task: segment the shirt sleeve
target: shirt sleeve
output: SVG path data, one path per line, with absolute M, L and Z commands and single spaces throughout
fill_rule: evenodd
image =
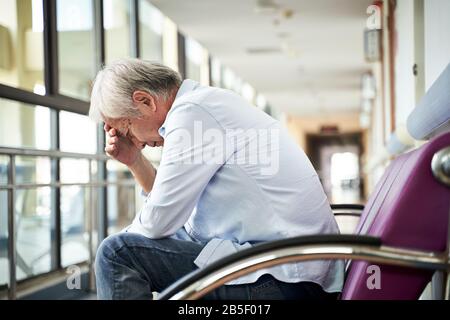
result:
M 163 153 L 153 187 L 131 227 L 128 231 L 136 231 L 150 238 L 160 238 L 172 235 L 185 224 L 196 205 L 202 193 L 215 173 L 232 153 L 227 143 L 224 131 L 211 115 L 200 106 L 192 105 L 178 106 L 165 125 L 165 137 Z

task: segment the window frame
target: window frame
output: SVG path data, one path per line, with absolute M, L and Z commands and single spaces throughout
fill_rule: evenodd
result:
M 13 148 L 0 146 L 0 154 L 9 157 L 9 162 L 7 171 L 8 181 L 7 185 L 0 185 L 0 191 L 7 191 L 8 225 L 8 276 L 9 280 L 7 285 L 0 285 L 0 297 L 5 296 L 10 299 L 16 299 L 22 287 L 26 288 L 33 284 L 38 284 L 45 279 L 59 277 L 65 272 L 61 262 L 62 241 L 61 220 L 61 187 L 67 185 L 60 182 L 60 158 L 71 158 L 88 159 L 90 170 L 94 161 L 97 162 L 97 173 L 95 179 L 90 175 L 90 180 L 88 184 L 77 183 L 76 185 L 84 185 L 90 190 L 89 221 L 89 260 L 79 264 L 80 267 L 87 267 L 91 276 L 93 272 L 93 261 L 94 257 L 92 219 L 96 219 L 98 237 L 97 244 L 107 237 L 108 231 L 107 188 L 112 185 L 127 186 L 134 186 L 134 181 L 124 180 L 116 182 L 108 182 L 106 164 L 109 159 L 103 152 L 105 145 L 105 135 L 102 125 L 97 125 L 97 154 L 85 154 L 60 151 L 60 111 L 66 111 L 87 116 L 89 109 L 89 102 L 63 95 L 59 91 L 59 61 L 57 23 L 57 0 L 43 0 L 43 11 L 44 27 L 43 34 L 45 95 L 40 95 L 27 90 L 0 83 L 0 98 L 6 99 L 35 106 L 42 106 L 54 110 L 51 114 L 51 150 L 42 150 L 26 148 Z M 22 155 L 37 157 L 42 156 L 51 158 L 52 167 L 51 182 L 45 185 L 52 187 L 51 198 L 51 205 L 53 209 L 51 217 L 51 272 L 30 277 L 17 282 L 16 268 L 17 256 L 17 250 L 15 231 L 14 206 L 17 189 L 44 185 L 40 184 L 16 184 L 15 158 Z M 94 31 L 95 45 L 95 63 L 97 72 L 104 66 L 106 56 L 105 51 L 104 1 L 93 0 Z M 139 17 L 139 0 L 128 0 L 130 7 L 130 49 L 131 57 L 140 58 Z M 93 192 L 97 192 L 97 209 L 93 212 L 92 197 Z M 92 289 L 95 285 L 91 282 L 88 289 Z

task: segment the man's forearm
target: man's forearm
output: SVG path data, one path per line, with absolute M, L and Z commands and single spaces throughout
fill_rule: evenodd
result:
M 152 190 L 154 182 L 156 175 L 156 170 L 148 160 L 141 154 L 140 155 L 133 165 L 129 166 L 129 168 L 136 180 L 141 186 L 144 192 L 148 193 Z

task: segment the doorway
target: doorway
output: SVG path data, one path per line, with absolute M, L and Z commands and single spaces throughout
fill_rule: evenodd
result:
M 361 157 L 363 152 L 362 141 L 362 135 L 359 131 L 354 133 L 316 134 L 311 134 L 307 135 L 307 147 L 306 151 L 312 163 L 318 174 L 326 194 L 331 203 L 359 203 L 363 202 L 364 189 L 363 180 L 361 177 Z

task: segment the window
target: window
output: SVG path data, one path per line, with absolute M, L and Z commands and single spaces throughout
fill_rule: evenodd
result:
M 209 66 L 209 56 L 207 51 L 196 41 L 191 38 L 186 37 L 186 78 L 188 78 L 199 82 L 204 85 L 210 85 Z
M 104 18 L 106 61 L 107 64 L 121 58 L 129 57 L 131 55 L 130 26 L 130 14 L 131 2 L 128 0 L 104 0 Z
M 51 182 L 51 162 L 50 158 L 46 157 L 39 157 L 17 156 L 15 161 L 16 167 L 15 178 L 17 184 L 28 184 L 32 183 L 47 184 Z
M 74 184 L 77 183 L 89 183 L 89 161 L 86 159 L 67 159 L 63 158 L 60 162 L 60 176 L 61 182 Z
M 268 106 L 267 100 L 265 98 L 262 94 L 257 94 L 256 97 L 256 102 L 255 102 L 257 107 L 264 111 L 266 111 L 266 110 Z
M 196 81 L 200 81 L 201 68 L 202 48 L 196 41 L 186 36 L 186 78 L 188 78 Z
M 47 272 L 51 270 L 51 218 L 54 213 L 54 209 L 51 202 L 53 189 L 49 187 L 38 187 L 34 188 L 20 188 L 16 191 L 14 209 L 16 220 L 16 235 L 17 263 L 16 267 L 17 279 L 21 279 Z M 17 184 L 47 184 L 51 182 L 51 159 L 46 157 L 16 156 L 15 163 L 15 175 Z
M 17 279 L 20 280 L 35 275 L 41 274 L 51 270 L 51 217 L 52 213 L 51 200 L 51 188 L 45 187 L 32 189 L 20 189 L 16 191 L 16 200 L 14 206 L 16 214 L 16 226 L 17 232 L 16 239 L 17 258 L 16 271 Z
M 44 59 L 43 50 L 43 9 L 42 0 L 1 0 L 0 6 L 0 83 L 42 94 L 42 90 L 44 83 L 43 63 Z
M 162 37 L 164 25 L 164 17 L 161 12 L 146 0 L 140 0 L 139 5 L 140 5 L 139 9 L 140 45 L 140 55 L 142 59 L 161 62 L 163 58 L 162 55 Z
M 50 122 L 51 110 L 45 107 L 35 106 L 0 98 L 0 146 L 17 147 L 22 147 L 42 149 L 50 149 L 51 145 L 50 134 Z
M 61 252 L 62 266 L 65 267 L 88 260 L 89 259 L 88 240 L 89 235 L 88 220 L 91 215 L 89 204 L 89 188 L 78 186 L 61 187 L 61 231 L 62 237 Z
M 104 227 L 108 227 L 109 233 L 116 232 L 131 223 L 136 213 L 136 188 L 130 172 L 116 162 L 108 160 L 108 186 L 103 186 L 105 175 L 103 168 L 107 159 L 97 153 L 97 146 L 101 144 L 98 126 L 83 115 L 60 110 L 72 107 L 78 111 L 88 104 L 92 82 L 97 70 L 98 54 L 95 19 L 98 6 L 95 0 L 51 0 L 44 8 L 42 0 L 1 0 L 0 8 L 0 84 L 15 87 L 13 100 L 0 96 L 0 294 L 4 294 L 10 278 L 8 254 L 8 210 L 12 210 L 15 224 L 16 280 L 24 280 L 75 264 L 87 261 L 97 245 L 97 230 L 102 241 Z M 104 5 L 105 63 L 132 55 L 131 45 L 137 40 L 131 32 L 132 0 L 102 0 Z M 176 36 L 169 39 L 176 40 L 177 29 L 149 1 L 139 0 L 140 54 L 144 59 L 163 61 L 163 39 L 167 33 Z M 47 8 L 55 9 L 56 15 L 56 39 L 49 39 L 58 43 L 58 61 L 52 61 L 58 68 L 59 92 L 49 93 L 44 82 L 44 12 Z M 8 209 L 8 197 L 9 191 L 8 170 L 10 156 L 15 158 L 15 191 L 12 206 Z M 166 42 L 173 48 L 168 54 L 173 58 L 177 56 L 176 42 Z M 107 221 L 101 220 L 105 210 L 109 210 Z M 59 163 L 59 182 L 55 177 Z M 56 217 L 60 217 L 60 225 L 55 225 Z M 50 72 L 49 84 L 55 80 Z M 72 158 L 73 153 L 80 153 L 80 157 Z M 93 186 L 88 184 L 94 181 L 101 184 Z M 53 107 L 44 106 L 49 100 Z M 79 100 L 67 99 L 64 95 Z M 22 90 L 36 93 L 31 95 Z M 32 149 L 33 156 L 26 149 Z
M 7 191 L 0 190 L 0 287 L 8 283 L 9 282 L 8 261 L 8 216 L 7 209 L 8 211 L 7 202 Z M 0 159 L 0 169 L 6 164 Z M 1 183 L 2 175 L 0 172 L 0 185 Z
M 254 104 L 255 100 L 256 93 L 254 89 L 250 84 L 246 83 L 245 82 L 242 86 L 241 93 L 243 98 L 247 100 L 249 103 Z
M 93 27 L 94 25 L 93 4 L 92 0 L 57 0 L 57 24 L 59 55 L 59 81 L 60 93 L 66 95 L 84 100 L 89 100 L 92 81 L 95 76 L 96 70 L 95 56 L 96 56 Z
M 235 83 L 237 79 L 237 78 L 232 70 L 228 68 L 224 68 L 223 73 L 223 84 L 224 88 L 232 90 L 234 89 Z
M 60 150 L 67 152 L 86 153 L 95 154 L 97 149 L 97 127 L 88 117 L 73 113 L 61 111 L 60 114 Z
M 8 181 L 8 176 L 7 174 L 8 170 L 9 160 L 7 156 L 4 156 L 0 155 L 0 185 L 6 185 Z
M 178 30 L 176 25 L 173 21 L 166 17 L 165 17 L 164 21 L 163 42 L 163 61 L 165 65 L 179 72 L 178 59 Z
M 211 61 L 211 82 L 213 86 L 218 87 L 222 87 L 222 66 L 220 62 L 217 58 L 212 58 Z
M 131 173 L 122 165 L 116 161 L 110 160 L 107 164 L 107 170 L 108 182 L 112 182 L 115 183 L 107 187 L 108 225 L 108 234 L 112 234 L 118 232 L 131 223 L 136 213 L 135 184 Z M 130 184 L 126 185 L 127 180 Z

